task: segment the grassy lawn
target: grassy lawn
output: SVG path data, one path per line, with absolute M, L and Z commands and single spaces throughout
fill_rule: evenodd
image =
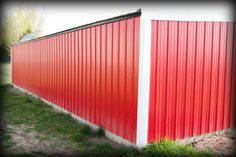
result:
M 33 140 L 38 140 L 41 145 L 49 145 L 42 148 L 44 150 L 50 147 L 52 151 L 57 148 L 69 151 L 74 151 L 74 154 L 70 154 L 70 156 L 100 156 L 104 157 L 106 156 L 129 157 L 149 157 L 186 156 L 214 156 L 209 152 L 199 152 L 190 146 L 183 145 L 179 145 L 172 141 L 166 140 L 149 145 L 141 151 L 137 151 L 136 149 L 119 145 L 116 145 L 104 137 L 104 131 L 101 129 L 95 132 L 85 125 L 79 124 L 69 115 L 63 114 L 56 111 L 40 100 L 19 91 L 8 85 L 1 85 L 0 89 L 2 105 L 2 121 L 3 131 L 0 136 L 2 147 L 6 154 L 11 154 L 11 156 L 63 156 L 61 153 L 55 153 L 46 152 L 48 153 L 37 151 L 28 153 L 16 151 L 17 149 L 17 140 L 11 131 L 15 128 L 15 132 L 19 132 L 21 129 L 20 135 L 24 135 L 29 138 L 34 137 Z M 6 128 L 14 128 L 11 130 Z M 27 145 L 27 141 L 23 144 Z M 15 152 L 15 155 L 10 153 Z M 32 144 L 35 142 L 31 140 Z

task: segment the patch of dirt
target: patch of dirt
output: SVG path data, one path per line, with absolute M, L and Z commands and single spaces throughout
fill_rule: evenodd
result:
M 7 120 L 7 116 L 3 114 L 3 120 L 0 124 L 3 129 L 7 131 L 7 134 L 11 136 L 12 142 L 15 144 L 10 149 L 11 154 L 19 155 L 22 154 L 44 155 L 56 154 L 66 156 L 71 156 L 79 154 L 80 150 L 81 150 L 79 145 L 68 140 L 65 136 L 63 137 L 50 137 L 46 135 L 39 133 L 35 131 L 34 126 L 24 125 L 10 125 Z M 123 146 L 123 145 L 117 143 L 111 140 L 104 136 L 98 137 L 100 136 L 92 136 L 88 138 L 89 139 L 87 140 L 93 144 L 109 143 L 112 147 L 117 148 Z M 13 88 L 7 88 L 8 92 L 15 93 L 19 95 L 23 96 L 27 95 L 25 93 L 17 89 Z M 52 111 L 57 113 L 61 113 L 62 112 L 56 109 L 52 108 L 51 109 Z
M 37 133 L 39 132 L 34 131 L 33 126 L 19 125 L 6 125 L 5 128 L 8 133 L 11 137 L 14 143 L 15 143 L 13 147 L 11 149 L 11 154 L 18 154 L 16 155 L 23 154 L 51 154 L 57 154 L 69 156 L 71 155 L 78 154 L 79 150 L 78 146 L 64 139 L 56 138 L 52 137 L 48 137 L 44 135 Z
M 210 150 L 217 155 L 222 156 L 227 156 L 231 155 L 236 154 L 236 129 L 226 129 L 228 130 L 220 131 L 219 131 L 211 135 L 204 138 L 202 138 L 195 142 L 191 144 L 189 144 L 201 151 L 202 150 Z

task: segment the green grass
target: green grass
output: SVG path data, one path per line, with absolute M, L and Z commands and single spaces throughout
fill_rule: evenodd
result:
M 101 144 L 97 144 L 93 146 L 89 155 L 91 156 L 102 157 L 136 157 L 140 156 L 141 157 L 141 153 L 135 149 L 131 147 L 129 147 L 123 146 L 119 148 L 115 148 L 111 147 L 111 145 L 107 143 L 99 143 Z
M 193 148 L 193 147 L 186 145 L 181 145 L 176 143 L 176 142 L 168 140 L 169 139 L 164 139 L 158 142 L 155 142 L 149 145 L 144 149 L 143 154 L 146 157 L 173 157 L 171 156 L 180 157 L 196 157 L 200 156 L 209 157 L 213 157 L 214 155 L 210 152 L 204 151 L 206 152 L 200 152 Z
M 113 152 L 113 148 L 107 143 L 101 143 L 103 144 L 98 144 L 94 146 L 93 150 L 92 150 L 94 155 L 99 156 L 111 156 Z
M 8 149 L 9 148 L 13 147 L 15 143 L 12 141 L 11 136 L 7 133 L 1 133 L 0 136 L 0 141 L 3 143 L 1 143 L 3 147 Z
M 33 125 L 36 132 L 42 133 L 49 136 L 63 136 L 67 137 L 73 142 L 79 143 L 83 145 L 84 139 L 93 134 L 92 133 L 89 127 L 85 125 L 81 125 L 76 122 L 69 114 L 65 114 L 54 112 L 50 107 L 40 100 L 28 95 L 21 96 L 17 94 L 9 92 L 6 88 L 12 88 L 8 86 L 0 87 L 1 93 L 4 93 L 2 102 L 5 104 L 2 108 L 4 113 L 7 117 L 8 124 L 18 125 L 16 124 L 25 124 L 30 126 Z M 79 134 L 82 138 L 77 138 Z M 32 129 L 28 129 L 27 131 L 32 131 Z M 86 144 L 87 146 L 87 141 Z
M 26 129 L 26 133 L 34 130 L 46 136 L 38 137 L 41 140 L 47 139 L 47 137 L 61 137 L 66 138 L 80 147 L 82 156 L 94 156 L 98 157 L 100 156 L 104 157 L 108 156 L 127 157 L 168 157 L 172 156 L 185 157 L 194 157 L 201 156 L 210 157 L 215 155 L 209 152 L 199 152 L 192 147 L 185 145 L 181 145 L 169 140 L 162 140 L 159 142 L 153 143 L 145 147 L 143 150 L 139 151 L 131 147 L 126 147 L 114 148 L 107 143 L 94 144 L 89 142 L 88 138 L 94 136 L 103 136 L 105 131 L 101 128 L 94 132 L 86 125 L 79 124 L 68 114 L 64 114 L 52 111 L 52 108 L 47 105 L 42 101 L 31 96 L 26 94 L 20 94 L 9 90 L 13 87 L 9 85 L 0 86 L 1 99 L 3 104 L 2 111 L 6 117 L 7 123 L 15 125 L 19 124 L 23 124 L 35 127 Z M 0 136 L 0 140 L 3 141 L 3 147 L 6 148 L 10 147 L 14 145 L 11 141 L 10 137 L 6 132 Z

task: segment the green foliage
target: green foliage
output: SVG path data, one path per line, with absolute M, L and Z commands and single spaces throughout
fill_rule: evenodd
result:
M 168 140 L 169 139 L 164 139 L 159 142 L 155 142 L 149 145 L 144 148 L 143 155 L 146 157 L 173 157 L 171 156 L 178 157 L 195 157 L 202 156 L 209 157 L 214 156 L 209 152 L 199 152 L 192 147 L 187 145 L 181 145 L 176 143 L 176 142 Z
M 13 87 L 5 86 L 1 86 L 0 91 L 5 94 L 0 98 L 2 98 L 3 104 L 7 104 L 2 106 L 4 112 L 7 116 L 8 123 L 15 125 L 16 124 L 25 124 L 34 125 L 35 130 L 40 133 L 44 133 L 49 136 L 71 136 L 69 137 L 75 136 L 77 139 L 78 137 L 77 133 L 79 132 L 83 135 L 88 132 L 88 130 L 87 126 L 80 125 L 73 119 L 69 115 L 55 112 L 52 111 L 49 106 L 45 105 L 45 103 L 40 100 L 33 97 L 29 95 L 23 94 L 19 95 L 8 91 L 6 88 L 11 88 Z
M 79 130 L 80 133 L 84 135 L 91 135 L 91 131 L 90 127 L 86 125 L 82 125 L 82 126 Z
M 100 144 L 96 144 L 93 149 L 93 154 L 97 156 L 111 156 L 109 155 L 113 154 L 113 148 L 107 143 L 104 143 Z
M 132 147 L 128 147 L 124 146 L 117 148 L 113 148 L 110 144 L 106 143 L 100 143 L 102 144 L 98 144 L 94 146 L 92 151 L 93 155 L 94 156 L 111 157 L 109 156 L 116 157 L 136 157 L 140 156 L 140 152 L 139 152 L 133 148 Z
M 139 156 L 139 152 L 135 149 L 131 147 L 127 147 L 124 146 L 120 148 L 117 148 L 115 151 L 116 156 L 123 157 L 135 157 Z
M 76 133 L 72 135 L 72 140 L 75 142 L 79 142 L 85 144 L 83 145 L 87 145 L 89 143 L 88 139 L 88 135 L 89 137 L 92 133 L 91 132 L 91 128 L 90 130 L 89 126 L 85 125 L 81 125 L 77 132 Z
M 84 135 L 79 132 L 75 133 L 77 134 L 72 135 L 72 140 L 75 142 L 80 142 L 84 140 Z
M 35 10 L 31 9 L 24 9 L 20 7 L 12 9 L 6 9 L 6 12 L 4 12 L 3 20 L 2 23 L 3 27 L 1 31 L 2 31 L 2 38 L 0 41 L 1 51 L 9 53 L 10 51 L 10 45 L 15 43 L 19 41 L 28 33 L 34 33 L 36 37 L 40 36 L 42 32 L 43 24 L 44 24 L 43 17 L 40 13 Z
M 2 146 L 6 148 L 10 148 L 14 146 L 15 143 L 13 142 L 10 135 L 6 133 L 1 134 L 3 133 L 0 134 L 0 139 Z
M 102 128 L 100 128 L 97 130 L 96 131 L 94 134 L 98 136 L 104 136 L 105 132 L 106 131 Z

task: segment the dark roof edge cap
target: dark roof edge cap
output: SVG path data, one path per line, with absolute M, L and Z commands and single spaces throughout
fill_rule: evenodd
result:
M 122 20 L 134 17 L 141 16 L 141 9 L 139 9 L 135 12 L 129 13 L 114 17 L 99 21 L 94 22 L 87 24 L 72 28 L 58 32 L 51 34 L 36 38 L 33 38 L 35 39 L 25 41 L 12 44 L 11 46 L 19 45 L 21 44 L 30 42 L 38 40 L 44 39 L 58 35 L 70 32 L 74 32 L 73 31 L 87 28 L 100 25 L 109 23 L 114 22 L 121 20 Z

